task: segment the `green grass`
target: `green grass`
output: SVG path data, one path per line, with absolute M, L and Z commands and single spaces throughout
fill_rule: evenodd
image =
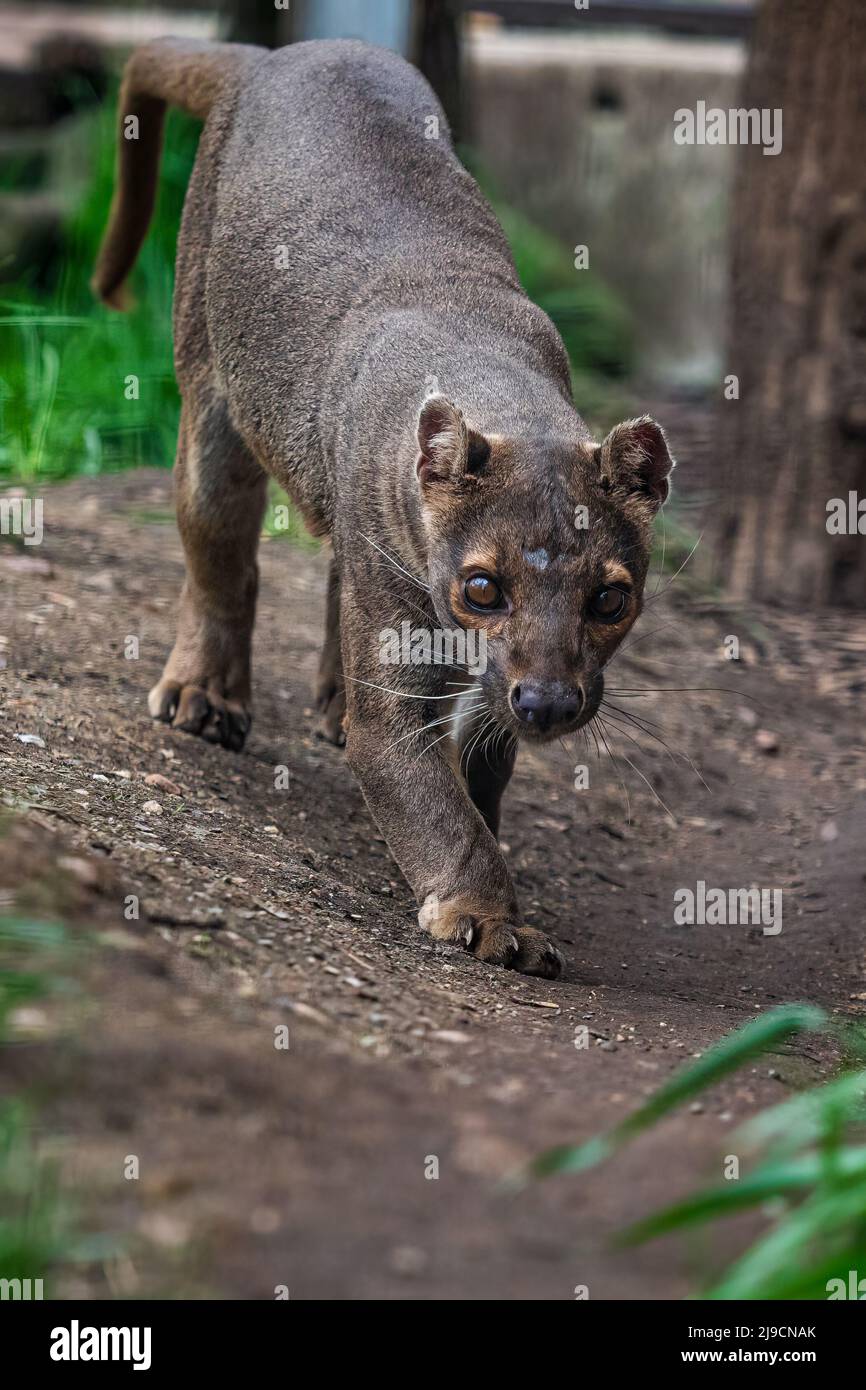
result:
M 862 1028 L 833 1025 L 821 1010 L 807 1005 L 790 1005 L 767 1012 L 721 1040 L 695 1063 L 680 1070 L 671 1081 L 611 1131 L 579 1145 L 564 1145 L 541 1155 L 523 1178 L 582 1172 L 598 1164 L 681 1105 L 699 1095 L 725 1077 L 804 1032 L 828 1031 L 845 1047 L 849 1059 L 841 1075 L 760 1112 L 726 1140 L 727 1153 L 740 1158 L 741 1176 L 704 1187 L 620 1233 L 618 1244 L 632 1246 L 674 1233 L 708 1229 L 736 1214 L 752 1210 L 761 1217 L 762 1231 L 728 1268 L 703 1280 L 695 1294 L 706 1299 L 827 1299 L 829 1280 L 841 1280 L 847 1288 L 850 1270 L 866 1279 L 866 1041 Z
M 262 527 L 262 534 L 271 539 L 286 540 L 295 545 L 311 551 L 318 550 L 319 542 L 307 529 L 299 512 L 292 505 L 286 495 L 273 480 L 269 480 L 267 506 Z
M 50 1272 L 71 1253 L 67 1211 L 60 1193 L 56 1167 L 41 1155 L 33 1135 L 34 1122 L 29 1108 L 23 1101 L 11 1101 L 0 1104 L 0 1279 L 19 1280 L 43 1280 L 44 1296 L 50 1296 Z
M 81 119 L 89 123 L 94 159 L 91 183 L 64 227 L 62 252 L 49 289 L 37 293 L 27 280 L 5 287 L 0 308 L 0 480 L 32 486 L 36 482 L 146 464 L 168 466 L 173 462 L 179 407 L 173 371 L 170 325 L 174 249 L 185 190 L 197 143 L 198 123 L 174 112 L 169 118 L 156 215 L 134 273 L 137 306 L 129 314 L 118 314 L 94 302 L 89 283 L 112 194 L 115 143 L 113 102 Z M 138 378 L 137 400 L 126 381 L 131 375 Z
M 74 1244 L 67 1209 L 60 1193 L 56 1166 L 42 1155 L 35 1137 L 35 1119 L 31 1106 L 20 1097 L 0 1100 L 0 1279 L 49 1279 L 51 1269 L 72 1255 Z M 68 986 L 62 970 L 72 948 L 63 927 L 54 922 L 4 916 L 0 918 L 0 1052 L 16 1044 L 10 1038 L 10 1022 L 16 1010 L 45 1000 Z

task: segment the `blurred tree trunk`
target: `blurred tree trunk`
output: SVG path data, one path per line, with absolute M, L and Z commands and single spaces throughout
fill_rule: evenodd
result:
M 455 0 L 414 0 L 412 60 L 428 81 L 442 104 L 454 139 L 459 140 L 462 136 L 462 96 L 459 30 L 462 8 Z
M 270 48 L 276 48 L 292 41 L 293 6 L 290 0 L 287 8 L 279 8 L 270 0 L 254 3 L 249 0 L 221 0 L 221 9 L 226 25 L 226 37 L 229 41 L 254 44 Z
M 741 106 L 783 110 L 782 153 L 765 156 L 759 144 L 739 148 L 732 217 L 731 314 L 726 371 L 739 379 L 739 400 L 723 400 L 720 423 L 720 496 L 710 546 L 715 576 L 733 597 L 866 606 L 866 535 L 827 534 L 827 501 L 855 492 L 866 497 L 866 40 L 865 0 L 762 0 Z

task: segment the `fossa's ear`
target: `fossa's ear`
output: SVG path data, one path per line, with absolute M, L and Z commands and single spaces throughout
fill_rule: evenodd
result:
M 468 428 L 462 412 L 442 394 L 427 396 L 420 411 L 416 433 L 419 453 L 416 462 L 416 471 L 422 491 L 458 482 L 468 475 L 478 476 L 483 471 L 490 453 L 490 447 L 484 436 Z
M 657 511 L 666 500 L 670 492 L 669 476 L 675 464 L 661 426 L 647 414 L 642 417 L 616 425 L 594 451 L 603 488 L 643 499 L 653 512 Z

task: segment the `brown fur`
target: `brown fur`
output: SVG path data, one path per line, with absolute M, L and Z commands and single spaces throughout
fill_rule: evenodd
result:
M 239 748 L 250 722 L 250 646 L 257 580 L 256 553 L 267 473 L 287 488 L 311 530 L 333 542 L 327 631 L 317 695 L 324 733 L 337 742 L 347 729 L 347 755 L 375 819 L 422 906 L 420 920 L 442 939 L 458 941 L 482 960 L 552 977 L 562 958 L 541 932 L 522 926 L 509 870 L 497 843 L 500 800 L 513 768 L 519 736 L 542 736 L 524 707 L 532 681 L 562 724 L 574 729 L 595 713 L 603 686 L 602 667 L 639 613 L 655 512 L 666 496 L 671 461 L 662 432 L 648 417 L 618 426 L 599 447 L 571 403 L 568 357 L 551 322 L 522 294 L 502 229 L 451 148 L 444 116 L 423 78 L 396 56 L 352 42 L 298 44 L 278 51 L 166 41 L 134 53 L 123 84 L 120 115 L 139 114 L 140 139 L 120 142 L 118 189 L 94 284 L 115 305 L 144 235 L 153 202 L 165 102 L 175 102 L 206 119 L 178 246 L 174 349 L 183 407 L 177 463 L 178 520 L 188 561 L 176 644 L 149 704 L 154 718 Z M 487 636 L 487 670 L 476 677 L 459 666 L 381 664 L 381 635 L 405 621 L 427 629 L 477 629 Z M 501 587 L 502 607 L 490 613 L 471 608 L 462 583 L 480 562 Z M 627 610 L 614 624 L 598 621 L 590 604 L 612 576 L 626 587 Z M 491 722 L 479 739 L 480 699 Z M 590 525 L 576 526 L 577 509 L 586 507 Z M 454 725 L 430 724 L 452 710 Z

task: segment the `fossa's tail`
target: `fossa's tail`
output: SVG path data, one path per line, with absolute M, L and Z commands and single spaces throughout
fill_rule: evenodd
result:
M 113 308 L 122 309 L 130 305 L 124 287 L 146 234 L 155 202 L 166 107 L 172 104 L 204 121 L 219 94 L 240 82 L 252 64 L 265 55 L 265 50 L 250 46 L 164 38 L 136 48 L 126 64 L 119 96 L 119 123 L 116 186 L 107 227 L 91 283 L 94 293 Z

